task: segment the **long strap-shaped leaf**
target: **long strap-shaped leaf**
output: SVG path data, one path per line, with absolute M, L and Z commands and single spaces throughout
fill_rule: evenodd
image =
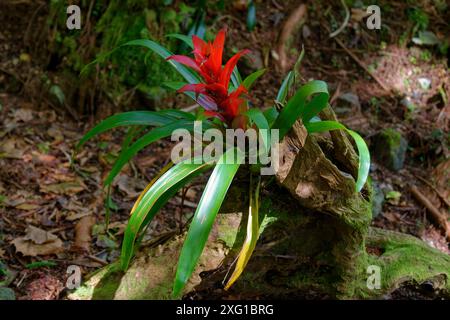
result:
M 260 131 L 261 136 L 263 140 L 265 151 L 267 153 L 270 149 L 270 129 L 269 124 L 264 114 L 260 109 L 256 108 L 251 108 L 245 113 L 252 121 L 258 128 L 259 130 L 263 130 L 265 131 Z
M 316 80 L 307 83 L 300 88 L 281 111 L 277 119 L 271 128 L 279 129 L 279 136 L 281 140 L 284 137 L 298 118 L 302 119 L 304 123 L 308 122 L 314 115 L 318 114 L 321 110 L 327 106 L 329 95 L 327 86 L 325 82 Z M 308 98 L 315 94 L 317 95 L 307 104 L 306 102 Z
M 193 46 L 192 37 L 190 37 L 186 35 L 182 34 L 173 33 L 171 34 L 165 35 L 168 37 L 175 38 L 180 40 L 184 42 L 189 48 L 193 49 Z
M 211 167 L 211 163 L 196 164 L 192 164 L 185 161 L 178 164 L 171 168 L 156 181 L 152 185 L 148 190 L 145 190 L 143 195 L 135 206 L 125 231 L 122 247 L 121 258 L 121 266 L 122 270 L 126 270 L 134 253 L 135 247 L 135 242 L 138 235 L 145 225 L 149 223 L 162 206 L 184 185 L 193 178 Z
M 127 162 L 142 149 L 150 144 L 163 138 L 171 136 L 174 130 L 179 129 L 186 129 L 193 132 L 194 126 L 194 121 L 183 119 L 174 121 L 164 126 L 155 128 L 140 138 L 135 142 L 132 145 L 119 155 L 110 172 L 105 180 L 105 185 L 111 184 L 113 180 Z M 204 122 L 203 130 L 209 128 L 208 123 Z
M 79 148 L 86 142 L 94 136 L 116 127 L 123 126 L 139 125 L 156 126 L 164 125 L 172 122 L 175 120 L 171 115 L 150 111 L 134 111 L 130 112 L 120 113 L 109 117 L 102 121 L 97 125 L 86 133 L 76 146 L 76 148 Z
M 225 290 L 228 290 L 235 281 L 239 278 L 247 264 L 256 246 L 256 243 L 259 236 L 259 223 L 258 219 L 259 211 L 259 198 L 260 176 L 258 182 L 254 191 L 254 197 L 253 194 L 253 184 L 251 180 L 250 185 L 250 200 L 248 217 L 247 228 L 247 232 L 245 240 L 242 248 L 239 254 L 235 269 L 229 280 L 225 286 Z
M 201 198 L 192 221 L 180 255 L 173 290 L 174 297 L 178 297 L 182 291 L 193 272 L 200 256 L 204 248 L 214 221 L 235 175 L 240 165 L 240 161 L 232 163 L 224 160 L 232 156 L 234 157 L 237 153 L 241 153 L 235 148 L 228 150 L 219 160 L 209 179 Z M 238 154 L 238 160 L 242 156 Z
M 180 110 L 174 109 L 164 109 L 157 112 L 160 114 L 171 117 L 177 119 L 195 120 L 195 118 L 196 118 L 194 114 Z
M 366 144 L 364 140 L 358 133 L 347 128 L 339 122 L 333 121 L 319 121 L 317 122 L 310 122 L 305 124 L 308 133 L 324 132 L 332 130 L 344 130 L 350 134 L 354 140 L 356 144 L 358 151 L 359 156 L 358 175 L 356 183 L 356 191 L 359 192 L 363 187 L 367 179 L 369 173 L 370 165 L 370 153 Z
M 162 58 L 166 59 L 173 54 L 168 50 L 162 46 L 155 42 L 147 39 L 136 39 L 138 40 L 133 40 L 126 43 L 121 46 L 142 46 L 147 48 L 151 50 L 162 57 Z M 190 83 L 197 83 L 201 82 L 199 76 L 188 68 L 181 64 L 173 60 L 167 61 Z
M 198 97 L 194 92 L 187 91 L 183 93 L 189 97 L 200 105 L 202 106 L 206 109 L 211 109 L 213 106 L 209 100 L 203 95 L 201 93 Z M 167 82 L 163 83 L 163 85 L 169 88 L 174 90 L 178 90 L 187 84 L 183 82 L 176 82 L 170 81 L 172 82 Z
M 142 46 L 147 48 L 154 52 L 165 59 L 174 54 L 157 43 L 151 40 L 147 39 L 136 39 L 128 42 L 117 47 L 112 50 L 101 55 L 96 59 L 85 66 L 83 68 L 80 73 L 81 74 L 85 73 L 91 65 L 95 64 L 105 59 L 110 55 L 121 48 L 125 46 Z M 189 83 L 197 83 L 201 82 L 199 76 L 188 68 L 181 64 L 175 61 L 171 60 L 167 62 L 169 62 Z
M 252 73 L 245 78 L 242 83 L 247 90 L 249 90 L 257 79 L 263 75 L 266 71 L 266 69 L 265 68 L 256 71 Z
M 290 71 L 286 76 L 283 81 L 278 91 L 276 99 L 277 102 L 284 104 L 288 95 L 290 89 L 293 83 L 295 74 L 294 71 Z

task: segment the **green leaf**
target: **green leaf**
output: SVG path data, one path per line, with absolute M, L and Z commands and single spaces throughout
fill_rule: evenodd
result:
M 262 137 L 265 149 L 266 152 L 271 149 L 269 144 L 270 140 L 270 129 L 269 124 L 264 114 L 260 109 L 256 108 L 251 108 L 245 113 L 251 120 L 260 130 L 262 129 L 266 130 L 264 132 L 260 131 L 261 137 Z
M 301 118 L 305 124 L 313 117 L 318 114 L 321 110 L 327 106 L 329 95 L 326 83 L 318 80 L 314 80 L 307 83 L 297 90 L 295 94 L 281 111 L 278 117 L 272 127 L 274 129 L 279 129 L 279 136 L 281 140 L 284 137 L 298 118 Z M 306 103 L 307 99 L 316 94 L 309 103 Z
M 162 58 L 166 59 L 173 54 L 168 50 L 157 43 L 153 41 L 146 39 L 140 39 L 136 40 L 132 40 L 120 46 L 143 46 L 151 50 L 162 57 Z M 199 77 L 196 73 L 192 71 L 187 67 L 173 60 L 167 60 L 189 83 L 197 83 L 201 82 Z
M 241 163 L 237 162 L 230 164 L 223 160 L 231 156 L 235 156 L 238 149 L 234 148 L 228 150 L 219 160 L 209 179 L 201 198 L 190 226 L 187 236 L 180 254 L 173 290 L 173 294 L 176 298 L 181 294 L 183 289 L 193 272 L 200 256 L 204 248 L 208 237 L 217 214 L 221 206 L 226 194 Z
M 301 63 L 303 59 L 305 54 L 305 50 L 303 45 L 302 44 L 302 49 L 300 54 L 299 57 L 298 57 L 293 69 L 294 73 L 294 83 L 295 85 L 300 78 L 300 75 L 299 71 L 301 64 Z
M 363 187 L 367 179 L 369 173 L 370 165 L 370 153 L 366 144 L 363 138 L 359 134 L 354 131 L 348 129 L 340 123 L 335 121 L 319 121 L 317 122 L 311 122 L 304 124 L 308 132 L 309 133 L 324 132 L 332 130 L 344 130 L 350 134 L 354 140 L 356 144 L 358 151 L 359 156 L 358 175 L 356 183 L 356 191 L 359 192 Z
M 244 87 L 249 91 L 255 81 L 266 72 L 266 69 L 262 69 L 254 72 L 246 77 L 243 82 Z
M 263 112 L 265 117 L 267 119 L 270 129 L 273 125 L 273 124 L 277 118 L 279 114 L 275 106 L 273 106 L 267 109 Z
M 121 113 L 108 117 L 86 133 L 76 146 L 76 149 L 79 149 L 83 144 L 96 135 L 116 127 L 123 126 L 137 125 L 158 126 L 167 124 L 173 122 L 173 118 L 166 115 L 161 114 L 157 112 L 149 111 L 134 111 L 130 112 Z
M 419 31 L 418 36 L 419 37 L 416 37 L 412 38 L 412 40 L 415 44 L 422 45 L 435 45 L 440 43 L 441 42 L 433 32 L 429 31 Z
M 104 60 L 110 55 L 121 48 L 125 46 L 142 46 L 149 49 L 160 56 L 165 59 L 174 54 L 168 50 L 154 41 L 147 39 L 136 39 L 138 40 L 133 40 L 121 45 L 110 51 L 101 55 L 96 59 L 87 65 L 81 70 L 80 74 L 84 74 L 88 68 L 92 65 Z M 199 83 L 200 79 L 198 75 L 187 67 L 175 61 L 169 60 L 168 62 L 190 83 Z
M 232 74 L 231 75 L 231 81 L 233 85 L 233 88 L 231 89 L 235 89 L 238 88 L 241 83 L 242 83 L 242 79 L 237 67 L 237 65 L 233 70 Z
M 57 266 L 57 263 L 53 261 L 48 260 L 44 260 L 42 261 L 38 261 L 27 264 L 26 267 L 28 269 L 34 269 L 46 267 L 53 267 Z
M 187 84 L 186 82 L 174 81 L 168 81 L 161 84 L 163 85 L 163 86 L 170 89 L 174 90 L 178 90 L 183 87 L 183 86 Z
M 146 188 L 133 209 L 132 214 L 125 230 L 121 254 L 121 269 L 125 271 L 128 267 L 135 250 L 136 239 L 141 231 L 153 218 L 160 209 L 170 198 L 174 196 L 179 189 L 192 179 L 211 167 L 211 163 L 193 164 L 186 161 L 173 166 L 157 180 L 153 182 L 150 188 Z
M 288 93 L 293 83 L 295 74 L 293 71 L 290 71 L 284 79 L 282 83 L 281 87 L 280 87 L 276 97 L 276 101 L 283 104 L 285 103 Z
M 161 110 L 157 112 L 160 114 L 165 115 L 175 119 L 179 119 L 194 120 L 196 119 L 195 115 L 191 113 L 180 110 L 174 109 L 164 109 L 166 110 Z
M 256 246 L 257 241 L 259 236 L 259 223 L 258 219 L 259 213 L 259 201 L 260 179 L 260 175 L 258 182 L 254 191 L 253 192 L 252 180 L 250 183 L 250 200 L 248 216 L 246 237 L 242 248 L 239 254 L 235 269 L 233 273 L 225 286 L 225 290 L 228 290 L 235 281 L 239 278 L 248 262 Z
M 193 44 L 192 39 L 191 37 L 186 35 L 173 33 L 174 34 L 169 34 L 165 36 L 178 39 L 182 41 L 189 47 L 192 49 L 193 49 Z
M 65 96 L 60 86 L 56 85 L 52 85 L 50 88 L 49 93 L 57 99 L 58 103 L 62 106 L 64 105 L 65 101 Z
M 187 83 L 181 82 L 164 82 L 163 85 L 169 88 L 174 90 L 178 90 L 186 84 Z M 193 92 L 187 91 L 182 93 L 184 94 L 192 99 L 192 100 L 196 101 L 197 99 L 196 94 Z
M 105 185 L 108 185 L 113 182 L 114 177 L 117 175 L 125 164 L 142 149 L 150 144 L 163 138 L 171 136 L 173 131 L 177 129 L 186 129 L 193 132 L 194 126 L 194 121 L 190 120 L 185 120 L 183 119 L 174 121 L 164 126 L 155 128 L 147 133 L 136 141 L 132 145 L 119 155 L 110 172 L 105 180 Z M 203 129 L 208 128 L 206 121 Z
M 250 0 L 248 4 L 247 19 L 246 18 L 247 29 L 252 32 L 256 24 L 256 8 L 253 0 Z
M 90 66 L 106 59 L 110 55 L 121 48 L 128 46 L 142 46 L 152 51 L 160 56 L 164 59 L 166 59 L 174 54 L 157 43 L 151 40 L 147 39 L 136 39 L 138 40 L 133 40 L 119 46 L 110 51 L 100 55 L 99 57 L 82 68 L 80 74 L 84 74 Z M 189 83 L 200 83 L 201 81 L 198 75 L 193 71 L 187 67 L 173 60 L 167 60 Z

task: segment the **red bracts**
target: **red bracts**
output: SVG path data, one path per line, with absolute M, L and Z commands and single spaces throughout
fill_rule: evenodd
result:
M 241 85 L 231 93 L 228 89 L 232 73 L 240 57 L 248 53 L 250 50 L 244 50 L 237 53 L 222 67 L 222 58 L 225 39 L 225 30 L 220 30 L 213 42 L 206 42 L 194 35 L 192 39 L 194 47 L 193 53 L 194 59 L 187 56 L 179 55 L 172 55 L 167 60 L 174 60 L 191 68 L 197 72 L 202 78 L 204 82 L 196 84 L 188 84 L 182 87 L 178 92 L 184 92 L 188 91 L 196 93 L 197 102 L 206 109 L 206 115 L 217 117 L 231 126 L 234 119 L 241 113 L 247 109 L 247 104 L 244 95 L 247 91 L 245 87 Z

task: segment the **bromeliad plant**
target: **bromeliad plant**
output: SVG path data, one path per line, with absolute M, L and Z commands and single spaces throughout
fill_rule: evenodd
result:
M 334 130 L 345 130 L 354 138 L 359 154 L 359 169 L 355 192 L 359 192 L 364 186 L 369 170 L 370 158 L 366 143 L 357 133 L 334 121 L 321 121 L 317 114 L 328 105 L 329 93 L 325 82 L 316 80 L 307 83 L 301 87 L 289 98 L 289 92 L 293 86 L 296 78 L 294 71 L 289 72 L 282 84 L 276 98 L 276 105 L 263 112 L 257 108 L 249 108 L 248 93 L 254 83 L 266 70 L 259 70 L 242 80 L 236 66 L 239 58 L 248 53 L 248 49 L 238 52 L 223 66 L 222 60 L 225 37 L 225 31 L 221 29 L 213 42 L 206 42 L 195 35 L 191 38 L 181 35 L 170 35 L 183 41 L 193 49 L 193 58 L 187 56 L 175 55 L 151 40 L 136 40 L 127 43 L 123 46 L 144 46 L 168 61 L 185 79 L 187 83 L 167 83 L 166 85 L 186 94 L 197 102 L 201 111 L 196 114 L 171 109 L 159 111 L 136 111 L 117 114 L 106 119 L 89 131 L 80 141 L 77 148 L 96 135 L 116 127 L 125 126 L 129 128 L 122 144 L 122 149 L 105 181 L 108 192 L 107 209 L 109 204 L 109 193 L 113 180 L 127 162 L 143 148 L 160 139 L 171 136 L 173 130 L 182 128 L 194 132 L 194 121 L 201 121 L 203 130 L 211 128 L 238 128 L 245 129 L 255 127 L 262 132 L 271 129 L 278 129 L 280 140 L 287 134 L 297 119 L 301 119 L 309 134 Z M 160 208 L 184 186 L 197 176 L 213 168 L 213 170 L 202 195 L 190 226 L 180 254 L 173 289 L 174 296 L 179 296 L 190 277 L 204 248 L 214 221 L 241 162 L 230 164 L 222 161 L 225 157 L 243 153 L 237 148 L 229 148 L 218 161 L 209 161 L 198 164 L 194 161 L 183 161 L 176 164 L 170 163 L 153 179 L 141 194 L 134 205 L 124 236 L 120 261 L 121 269 L 126 270 L 145 232 L 146 228 Z M 246 238 L 237 260 L 235 268 L 225 287 L 227 289 L 238 279 L 250 258 L 259 235 L 259 223 L 258 218 L 260 177 L 253 178 L 255 170 L 250 170 L 250 199 Z M 267 135 L 263 141 L 269 141 Z M 107 210 L 107 222 L 110 216 Z

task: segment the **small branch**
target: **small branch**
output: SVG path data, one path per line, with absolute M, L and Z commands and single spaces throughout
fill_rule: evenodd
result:
M 278 57 L 279 61 L 278 61 L 282 71 L 285 72 L 287 68 L 287 60 L 286 45 L 293 32 L 297 29 L 297 27 L 304 22 L 304 17 L 306 16 L 307 8 L 305 4 L 300 4 L 288 17 L 283 26 L 279 36 L 276 52 Z
M 352 51 L 347 48 L 341 40 L 335 37 L 333 38 L 336 42 L 353 60 L 371 76 L 382 88 L 388 95 L 392 94 L 392 90 L 377 76 L 355 55 Z M 322 24 L 325 28 L 326 29 L 330 32 L 329 28 L 326 24 Z
M 435 186 L 425 179 L 419 176 L 415 175 L 415 177 L 422 181 L 424 183 L 432 189 L 441 199 L 449 208 L 450 206 L 450 202 Z
M 86 257 L 104 266 L 108 265 L 108 262 L 93 255 L 87 255 Z
M 450 227 L 445 216 L 441 214 L 441 213 L 415 186 L 411 186 L 410 190 L 415 199 L 420 203 L 427 208 L 432 218 L 445 232 L 446 237 L 449 242 L 450 240 Z
M 380 79 L 370 70 L 368 68 L 359 58 L 344 45 L 342 41 L 337 38 L 333 38 L 351 58 L 362 68 L 380 85 L 386 93 L 391 94 L 392 92 L 390 88 L 389 89 L 385 83 Z

